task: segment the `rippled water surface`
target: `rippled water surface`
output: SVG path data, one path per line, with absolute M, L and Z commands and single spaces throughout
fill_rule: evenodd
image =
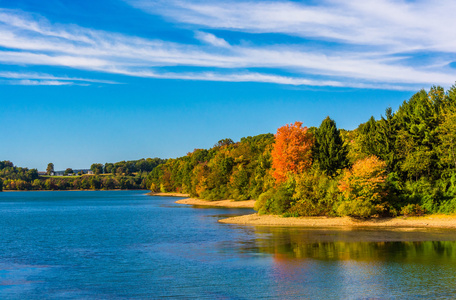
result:
M 258 298 L 303 299 L 452 299 L 456 298 L 456 233 L 452 230 L 380 230 L 358 229 L 350 230 L 253 227 L 221 224 L 216 221 L 223 217 L 253 212 L 247 209 L 199 208 L 174 203 L 175 198 L 145 196 L 143 191 L 100 191 L 96 192 L 28 192 L 0 193 L 0 299 L 105 299 L 158 298 L 254 299 Z

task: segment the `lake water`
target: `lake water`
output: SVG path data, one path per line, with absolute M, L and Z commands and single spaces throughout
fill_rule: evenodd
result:
M 375 230 L 361 229 L 347 230 L 256 227 L 221 224 L 216 220 L 232 215 L 251 213 L 249 209 L 198 208 L 174 203 L 175 198 L 145 196 L 145 191 L 87 191 L 81 192 L 28 192 L 0 193 L 0 299 L 123 299 L 140 298 L 255 299 L 259 298 L 294 299 L 456 299 L 456 234 L 454 230 Z

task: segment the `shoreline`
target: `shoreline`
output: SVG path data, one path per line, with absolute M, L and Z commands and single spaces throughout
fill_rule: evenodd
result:
M 257 226 L 294 227 L 368 227 L 407 228 L 456 228 L 456 216 L 452 215 L 431 215 L 420 217 L 404 217 L 386 218 L 363 220 L 359 220 L 348 217 L 290 217 L 286 218 L 281 216 L 273 215 L 259 215 L 257 213 L 247 215 L 232 217 L 219 220 L 220 223 L 231 224 Z
M 189 196 L 189 194 L 177 193 L 170 193 L 154 192 L 150 192 L 145 195 L 153 196 L 157 196 L 172 197 L 184 197 L 188 198 Z
M 174 203 L 183 204 L 198 206 L 210 206 L 215 207 L 236 208 L 251 208 L 253 209 L 255 201 L 255 200 L 236 201 L 232 200 L 222 200 L 212 201 L 204 200 L 193 198 L 188 198 L 180 200 L 179 200 Z

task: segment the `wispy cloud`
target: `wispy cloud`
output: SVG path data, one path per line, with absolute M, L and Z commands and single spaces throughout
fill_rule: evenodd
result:
M 183 43 L 130 36 L 71 25 L 54 24 L 44 18 L 19 11 L 0 9 L 0 63 L 6 65 L 63 67 L 94 72 L 94 76 L 104 73 L 150 78 L 244 82 L 259 82 L 294 85 L 397 89 L 414 89 L 432 84 L 452 85 L 456 78 L 456 71 L 448 66 L 456 57 L 456 33 L 437 24 L 422 24 L 418 20 L 428 7 L 431 17 L 435 11 L 427 2 L 393 2 L 382 0 L 372 2 L 353 1 L 349 4 L 337 1 L 325 1 L 322 5 L 312 6 L 291 2 L 276 1 L 262 2 L 230 1 L 221 2 L 195 1 L 159 1 L 133 0 L 128 2 L 150 13 L 160 14 L 176 22 L 190 24 L 194 33 L 195 43 Z M 0 72 L 0 77 L 25 84 L 65 84 L 116 83 L 95 79 L 70 78 L 41 74 Z M 266 45 L 257 43 L 256 36 L 260 33 L 275 33 L 303 37 L 303 42 L 284 43 L 271 40 Z M 232 31 L 251 32 L 250 40 L 230 42 L 223 35 Z M 446 51 L 445 55 L 434 55 L 425 63 L 416 64 L 415 55 L 424 51 Z M 310 38 L 336 42 L 335 46 L 310 46 L 305 41 Z M 455 24 L 446 11 L 437 23 L 445 21 L 448 28 Z M 424 38 L 427 34 L 436 33 L 440 29 L 441 35 Z M 442 1 L 448 9 L 453 8 L 453 3 Z M 187 72 L 185 68 L 196 68 L 200 71 Z M 379 13 L 386 10 L 392 10 L 389 14 Z M 211 29 L 219 29 L 211 34 Z
M 9 84 L 24 85 L 76 85 L 74 84 L 83 85 L 87 85 L 91 83 L 114 84 L 119 84 L 114 81 L 92 79 L 69 77 L 59 77 L 48 74 L 41 73 L 23 72 L 0 71 L 0 80 Z
M 385 47 L 398 51 L 422 49 L 430 49 L 453 52 L 456 46 L 456 32 L 453 28 L 455 24 L 453 13 L 456 9 L 456 2 L 449 0 L 426 1 L 422 0 L 412 1 L 398 0 L 357 0 L 349 1 L 325 0 L 310 4 L 287 1 L 240 1 L 230 0 L 224 1 L 182 0 L 126 0 L 132 5 L 153 14 L 161 14 L 178 22 L 193 24 L 207 28 L 214 28 L 259 33 L 280 33 L 297 36 L 334 40 L 359 45 L 372 45 Z
M 224 39 L 216 37 L 215 35 L 209 33 L 198 31 L 196 31 L 195 36 L 197 39 L 209 44 L 217 47 L 221 47 L 226 48 L 231 46 L 224 40 Z
M 23 79 L 21 80 L 0 80 L 0 82 L 3 82 L 4 84 L 11 85 L 15 85 L 36 86 L 54 86 L 71 85 L 75 85 L 75 83 L 74 82 L 66 81 L 62 81 L 42 80 L 33 80 Z M 78 84 L 81 85 L 88 85 L 86 84 Z

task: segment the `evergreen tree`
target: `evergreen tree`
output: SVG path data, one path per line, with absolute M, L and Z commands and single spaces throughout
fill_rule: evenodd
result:
M 376 133 L 376 140 L 378 144 L 377 149 L 377 154 L 382 160 L 386 162 L 388 171 L 395 171 L 394 169 L 397 161 L 396 156 L 396 149 L 395 149 L 397 133 L 397 125 L 391 108 L 390 107 L 386 109 L 385 114 L 386 117 L 382 117 L 377 123 Z
M 334 121 L 327 116 L 316 131 L 315 136 L 315 142 L 313 152 L 313 159 L 317 162 L 320 169 L 330 176 L 336 175 L 338 170 L 345 168 L 348 163 L 347 156 L 348 152 Z
M 374 117 L 372 116 L 366 123 L 359 125 L 358 129 L 359 131 L 358 141 L 360 145 L 360 149 L 362 153 L 366 156 L 374 155 L 379 156 L 378 150 L 377 133 L 377 123 Z

